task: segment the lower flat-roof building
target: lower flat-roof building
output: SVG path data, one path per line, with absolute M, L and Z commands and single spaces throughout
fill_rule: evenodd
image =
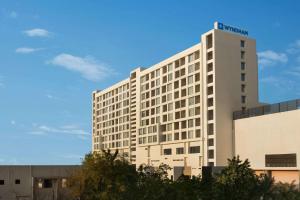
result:
M 259 173 L 270 173 L 277 181 L 288 182 L 296 181 L 294 182 L 299 185 L 300 163 L 300 99 L 297 100 L 264 106 L 234 113 L 234 127 L 235 149 L 235 154 L 240 156 L 241 159 L 249 159 L 252 168 L 256 170 Z
M 0 200 L 61 200 L 68 199 L 69 195 L 69 191 L 67 187 L 67 180 L 73 171 L 80 166 L 56 165 L 34 166 L 28 165 L 2 165 L 0 168 Z

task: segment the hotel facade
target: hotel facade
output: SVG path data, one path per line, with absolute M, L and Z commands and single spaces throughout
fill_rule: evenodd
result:
M 158 166 L 162 163 L 167 164 L 172 168 L 171 177 L 176 178 L 182 174 L 189 175 L 200 175 L 203 166 L 223 166 L 227 165 L 227 159 L 239 154 L 238 150 L 244 151 L 240 143 L 236 140 L 238 133 L 234 128 L 243 124 L 234 119 L 234 111 L 246 112 L 250 108 L 261 106 L 258 99 L 258 70 L 256 48 L 256 41 L 248 36 L 248 32 L 216 22 L 213 29 L 201 35 L 199 43 L 160 62 L 147 68 L 138 67 L 132 70 L 128 78 L 106 89 L 93 92 L 93 135 L 92 150 L 96 152 L 106 149 L 117 150 L 133 164 L 137 166 L 144 164 Z

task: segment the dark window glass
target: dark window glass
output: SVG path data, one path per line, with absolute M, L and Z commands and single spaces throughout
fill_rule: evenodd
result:
M 184 154 L 184 148 L 183 147 L 181 148 L 176 148 L 176 154 Z
M 4 185 L 5 183 L 5 181 L 4 180 L 0 180 L 0 185 Z
M 241 81 L 245 81 L 245 74 L 243 72 L 241 75 Z
M 172 153 L 172 149 L 164 149 L 164 155 L 171 155 Z
M 21 184 L 20 179 L 16 179 L 15 182 L 15 184 L 20 184 L 20 182 Z
M 240 45 L 241 47 L 245 47 L 245 41 L 243 40 L 241 40 Z
M 52 188 L 52 180 L 50 179 L 45 179 L 43 184 L 43 188 Z
M 270 155 L 265 155 L 265 166 L 268 167 L 297 167 L 297 163 L 296 154 L 272 154 Z
M 193 146 L 189 148 L 189 153 L 191 154 L 196 153 L 200 153 L 200 146 Z
M 245 62 L 241 62 L 241 70 L 245 70 Z

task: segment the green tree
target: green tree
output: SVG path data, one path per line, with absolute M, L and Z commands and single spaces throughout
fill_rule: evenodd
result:
M 235 157 L 228 161 L 228 166 L 222 170 L 220 174 L 216 176 L 216 181 L 213 192 L 215 196 L 215 199 L 222 200 L 249 200 L 260 199 L 261 195 L 261 192 L 259 188 L 259 180 L 254 171 L 250 168 L 250 164 L 248 160 L 242 162 L 239 157 Z
M 138 169 L 139 178 L 137 186 L 138 186 L 138 191 L 137 195 L 139 200 L 170 200 L 175 199 L 175 195 L 176 195 L 173 190 L 172 183 L 172 182 L 168 177 L 168 170 L 170 170 L 170 166 L 163 164 L 162 164 L 157 168 L 152 166 L 146 165 L 141 165 Z
M 274 184 L 271 189 L 271 192 L 262 199 L 267 200 L 300 200 L 300 194 L 299 190 L 295 185 L 294 183 L 288 184 L 290 183 L 283 183 L 279 182 L 279 183 Z
M 74 197 L 80 198 L 80 200 L 122 200 L 135 199 L 136 184 L 138 176 L 134 166 L 130 165 L 124 158 L 118 156 L 118 150 L 113 154 L 108 150 L 101 153 L 90 153 L 86 155 L 82 163 L 82 167 L 77 171 L 73 175 L 70 179 L 69 184 Z

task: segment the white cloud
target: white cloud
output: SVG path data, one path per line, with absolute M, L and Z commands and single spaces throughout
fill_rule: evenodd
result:
M 17 48 L 15 51 L 16 53 L 27 54 L 42 50 L 42 48 L 37 48 L 23 47 L 19 47 L 21 48 Z
M 48 99 L 55 100 L 62 100 L 60 98 L 55 96 L 51 94 L 47 94 L 45 95 Z
M 15 120 L 11 120 L 11 125 L 15 125 L 16 123 L 16 121 Z
M 53 99 L 54 97 L 52 95 L 48 94 L 46 94 L 46 97 L 50 99 Z
M 300 40 L 296 40 L 294 43 L 290 44 L 288 50 L 287 48 L 287 53 L 294 54 L 299 53 L 300 51 Z
M 81 129 L 74 129 L 58 128 L 51 127 L 44 125 L 42 125 L 38 127 L 41 131 L 52 133 L 63 133 L 75 135 L 90 135 L 89 133 Z
M 14 19 L 18 17 L 18 15 L 16 11 L 11 11 L 9 15 L 9 17 L 14 18 Z
M 64 53 L 60 54 L 55 57 L 50 61 L 48 63 L 62 67 L 68 70 L 80 73 L 83 77 L 89 80 L 94 81 L 99 81 L 113 74 L 113 70 L 109 69 L 109 67 L 96 61 L 96 60 L 89 56 L 87 57 L 79 57 Z
M 287 55 L 284 53 L 278 53 L 271 50 L 265 50 L 267 51 L 259 52 L 258 53 L 259 65 L 263 66 L 262 67 L 275 65 L 281 63 L 287 63 L 288 59 Z
M 90 133 L 82 129 L 78 128 L 78 126 L 72 125 L 66 125 L 59 128 L 47 126 L 48 125 L 39 125 L 35 124 L 34 126 L 33 124 L 34 130 L 29 132 L 28 133 L 28 134 L 33 135 L 40 135 L 59 134 L 66 134 L 73 135 L 80 139 L 84 140 L 89 139 L 90 135 Z
M 27 134 L 40 136 L 47 135 L 47 133 L 42 131 L 31 131 L 29 132 L 27 132 L 29 133 Z
M 23 31 L 23 33 L 30 37 L 48 37 L 50 36 L 50 32 L 44 29 L 36 28 L 34 29 Z
M 267 76 L 269 77 L 265 77 L 261 79 L 260 78 L 260 83 L 265 84 L 267 84 L 275 87 L 278 88 L 278 91 L 283 91 L 282 89 L 284 88 L 285 91 L 293 91 L 297 87 L 297 83 L 295 81 L 288 79 L 284 77 L 272 76 Z
M 300 65 L 299 67 L 295 67 L 288 71 L 286 73 L 300 78 Z

